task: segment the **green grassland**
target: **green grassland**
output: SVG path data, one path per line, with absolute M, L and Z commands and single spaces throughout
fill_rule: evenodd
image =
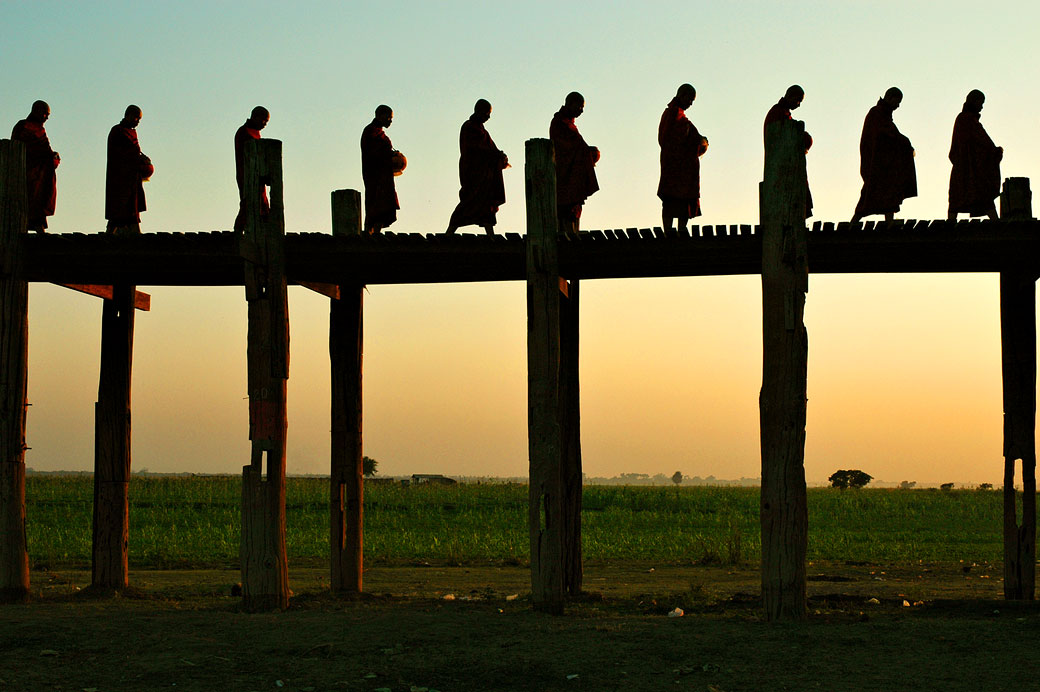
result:
M 809 489 L 809 560 L 872 562 L 940 561 L 995 562 L 1002 560 L 1002 497 L 998 491 L 865 489 L 861 490 Z M 672 564 L 734 564 L 759 560 L 758 488 L 588 486 L 583 493 L 583 550 L 586 561 L 634 560 Z M 528 559 L 527 486 L 494 483 L 451 486 L 402 487 L 391 485 L 367 485 L 365 501 L 365 551 L 368 564 L 403 564 L 428 561 L 441 564 L 524 563 Z M 236 477 L 134 477 L 130 485 L 130 565 L 135 568 L 237 566 L 240 525 L 240 479 Z M 89 476 L 28 476 L 26 491 L 29 552 L 33 568 L 89 566 L 91 543 L 92 480 Z M 328 559 L 328 480 L 315 478 L 289 478 L 287 492 L 287 537 L 290 562 L 297 565 L 320 564 Z

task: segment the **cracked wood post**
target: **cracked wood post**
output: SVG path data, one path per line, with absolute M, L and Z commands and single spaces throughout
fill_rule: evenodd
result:
M 1004 427 L 1004 490 L 1004 595 L 1007 600 L 1033 600 L 1035 587 L 1036 539 L 1035 415 L 1036 411 L 1036 272 L 1009 270 L 1000 273 L 1000 302 Z M 1001 197 L 1001 219 L 1010 221 L 1031 219 L 1031 195 L 1028 178 L 1010 178 L 1005 180 Z M 1022 499 L 1022 523 L 1018 524 L 1014 483 L 1016 459 L 1021 461 L 1023 490 Z
M 240 240 L 243 256 L 256 260 L 244 262 L 244 280 L 248 311 L 247 357 L 248 364 L 250 464 L 243 468 L 241 562 L 244 607 L 251 611 L 285 609 L 289 598 L 285 518 L 286 388 L 289 365 L 289 329 L 284 254 L 284 222 L 281 153 L 281 141 L 272 139 L 248 140 L 245 146 L 244 189 L 251 192 L 246 201 L 246 227 Z M 262 183 L 270 186 L 270 213 L 261 217 L 259 189 Z
M 345 592 L 361 592 L 363 584 L 363 465 L 362 422 L 363 286 L 358 284 L 341 284 L 339 288 L 340 298 L 330 300 L 329 346 L 331 370 L 331 448 L 330 503 L 331 590 Z M 358 190 L 337 190 L 332 192 L 332 233 L 338 237 L 361 235 L 361 196 Z
M 28 600 L 30 583 L 25 527 L 25 448 L 28 315 L 28 283 L 19 277 L 21 239 L 27 228 L 27 206 L 24 149 L 22 142 L 0 139 L 0 602 L 22 602 Z
M 560 410 L 560 283 L 557 253 L 558 240 L 554 159 L 551 142 L 546 139 L 527 140 L 525 171 L 527 224 L 526 257 L 528 333 L 529 517 L 532 599 L 535 608 L 553 613 L 563 612 L 564 582 L 563 532 L 561 466 L 563 443 Z
M 762 243 L 763 342 L 763 382 L 760 395 L 762 591 L 763 603 L 768 620 L 806 618 L 806 559 L 808 522 L 804 462 L 806 411 L 807 335 L 802 318 L 808 283 L 805 216 L 807 188 L 803 122 L 790 120 L 768 125 L 765 134 L 765 169 L 760 191 L 760 216 Z
M 577 596 L 581 592 L 583 580 L 582 551 L 581 540 L 582 470 L 580 431 L 579 350 L 579 281 L 574 279 L 566 283 L 561 280 L 561 288 L 566 288 L 566 293 L 560 296 L 560 381 L 561 453 L 562 539 L 563 576 L 565 593 L 569 596 Z
M 98 397 L 95 407 L 95 441 L 91 586 L 96 589 L 121 590 L 128 586 L 128 539 L 129 527 L 128 488 L 131 465 L 131 390 L 134 323 L 135 319 L 135 286 L 118 284 L 113 287 L 113 298 L 103 300 L 100 367 Z

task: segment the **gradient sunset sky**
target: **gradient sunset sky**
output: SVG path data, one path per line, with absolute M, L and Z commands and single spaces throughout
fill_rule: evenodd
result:
M 0 126 L 4 137 L 37 98 L 51 105 L 47 134 L 62 158 L 52 233 L 102 231 L 106 134 L 130 102 L 143 108 L 139 140 L 156 167 L 142 221 L 143 232 L 229 230 L 237 210 L 232 136 L 258 103 L 273 113 L 264 136 L 283 140 L 287 231 L 330 232 L 330 190 L 361 187 L 359 134 L 381 102 L 396 111 L 389 136 L 410 162 L 397 187 L 402 208 L 393 232 L 441 232 L 457 200 L 458 129 L 480 97 L 495 107 L 487 129 L 511 159 L 499 232 L 524 232 L 523 141 L 547 135 L 549 120 L 572 89 L 587 97 L 579 129 L 603 154 L 597 169 L 601 190 L 587 202 L 582 222 L 585 229 L 659 226 L 657 122 L 679 83 L 691 82 L 699 94 L 688 115 L 712 144 L 702 161 L 702 224 L 757 223 L 764 114 L 792 82 L 803 85 L 807 98 L 796 114 L 816 140 L 807 160 L 817 221 L 848 221 L 859 195 L 858 142 L 864 115 L 890 85 L 906 95 L 894 120 L 916 147 L 919 196 L 906 202 L 897 219 L 945 217 L 951 127 L 969 89 L 986 92 L 982 123 L 1005 152 L 1001 177 L 1040 174 L 1036 39 L 1040 5 L 1032 2 L 727 2 L 206 2 L 0 2 Z M 997 275 L 812 275 L 806 309 L 810 345 L 806 478 L 819 483 L 837 468 L 859 468 L 886 481 L 1001 483 L 1002 423 Z M 588 281 L 582 285 L 582 433 L 584 469 L 591 477 L 640 472 L 739 478 L 759 476 L 758 393 L 761 382 L 761 281 L 752 277 Z M 365 299 L 365 450 L 384 474 L 527 475 L 525 289 L 522 283 L 370 287 Z M 133 463 L 137 470 L 237 473 L 248 460 L 245 341 L 246 305 L 242 288 L 139 288 L 153 294 L 152 312 L 137 315 L 133 389 Z M 102 302 L 52 285 L 30 288 L 30 355 L 27 465 L 39 470 L 91 470 Z M 290 289 L 291 349 L 288 472 L 327 473 L 329 461 L 328 300 L 299 287 Z

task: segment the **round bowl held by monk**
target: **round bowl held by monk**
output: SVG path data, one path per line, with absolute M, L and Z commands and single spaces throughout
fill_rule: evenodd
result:
M 708 149 L 708 141 L 706 137 L 701 137 L 701 141 L 698 150 L 698 156 L 704 155 Z
M 401 176 L 407 165 L 407 158 L 399 151 L 394 150 L 391 156 L 391 160 L 394 176 Z
M 154 167 L 148 157 L 142 154 L 139 166 L 142 182 L 148 182 L 154 172 Z

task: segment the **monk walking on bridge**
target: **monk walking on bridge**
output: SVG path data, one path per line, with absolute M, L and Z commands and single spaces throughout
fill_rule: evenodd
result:
M 764 121 L 764 131 L 771 123 L 792 120 L 791 111 L 799 107 L 804 98 L 804 90 L 798 85 L 792 85 L 787 90 L 784 96 L 768 111 Z M 807 184 L 806 191 L 806 206 L 805 217 L 809 219 L 812 215 L 812 198 Z M 805 131 L 804 138 L 804 145 L 806 154 L 812 146 L 813 141 L 809 133 Z
M 661 149 L 660 160 L 661 173 L 657 195 L 662 201 L 662 218 L 664 230 L 672 230 L 673 220 L 678 220 L 679 231 L 687 231 L 687 220 L 701 215 L 699 177 L 699 157 L 706 152 L 708 144 L 685 114 L 696 98 L 695 88 L 689 84 L 683 84 L 663 112 L 659 126 L 658 138 Z
M 892 86 L 868 113 L 865 119 L 860 142 L 862 191 L 851 222 L 858 222 L 862 217 L 874 214 L 883 214 L 886 221 L 892 221 L 903 200 L 917 195 L 916 172 L 914 162 L 914 150 L 908 138 L 900 133 L 893 120 L 893 113 L 899 106 L 903 97 L 902 91 Z
M 376 108 L 374 120 L 363 130 L 360 143 L 362 156 L 362 172 L 365 190 L 365 216 L 364 229 L 367 234 L 379 233 L 382 229 L 394 223 L 397 218 L 397 212 L 400 208 L 394 182 L 396 152 L 384 130 L 392 124 L 393 112 L 389 106 L 381 105 Z
M 497 147 L 483 124 L 489 120 L 492 110 L 491 104 L 487 100 L 481 99 L 476 102 L 473 113 L 461 127 L 459 139 L 460 147 L 459 173 L 460 181 L 459 202 L 450 219 L 446 234 L 453 234 L 460 226 L 477 225 L 483 227 L 488 235 L 494 235 L 497 210 L 506 201 L 502 171 L 509 165 L 507 156 Z
M 980 123 L 980 115 L 986 97 L 980 90 L 972 90 L 967 96 L 961 112 L 955 121 L 949 158 L 952 164 L 949 192 L 949 220 L 955 220 L 958 212 L 965 212 L 972 216 L 987 216 L 995 221 L 998 217 L 993 199 L 999 194 L 1000 178 L 1000 165 L 1004 149 L 995 145 Z
M 51 149 L 44 125 L 50 114 L 49 104 L 41 100 L 33 102 L 30 114 L 14 126 L 10 139 L 22 142 L 25 148 L 26 181 L 27 193 L 27 229 L 43 233 L 48 226 L 46 217 L 54 214 L 56 201 L 56 169 L 61 161 L 59 155 Z
M 141 150 L 136 129 L 143 115 L 142 111 L 137 105 L 131 105 L 126 108 L 123 120 L 110 130 L 107 147 L 106 192 L 105 217 L 108 221 L 107 232 L 117 234 L 127 233 L 140 234 L 140 212 L 146 210 L 143 182 L 149 179 L 154 170 L 150 160 Z
M 599 189 L 594 167 L 600 156 L 598 149 L 587 144 L 577 129 L 574 120 L 583 113 L 585 103 L 583 95 L 572 91 L 565 99 L 565 103 L 552 119 L 549 132 L 555 155 L 558 219 L 560 232 L 576 235 L 579 229 L 579 222 L 584 201 Z
M 234 230 L 242 232 L 245 228 L 246 210 L 247 202 L 244 187 L 245 142 L 251 139 L 256 140 L 261 138 L 260 131 L 269 123 L 270 115 L 268 110 L 261 106 L 255 106 L 252 111 L 250 116 L 236 132 L 234 138 L 236 169 L 236 179 L 240 197 L 240 208 L 234 223 Z M 265 184 L 260 185 L 260 212 L 262 218 L 271 212 Z

